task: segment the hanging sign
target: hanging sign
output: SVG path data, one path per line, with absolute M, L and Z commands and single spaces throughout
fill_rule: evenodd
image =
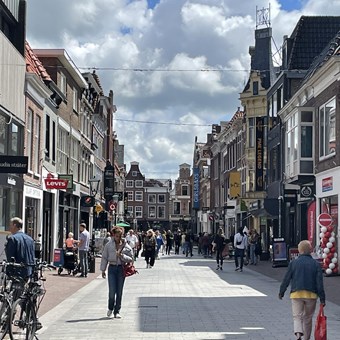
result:
M 67 189 L 68 184 L 68 180 L 61 179 L 47 178 L 48 179 L 44 179 L 45 183 L 46 190 L 47 189 Z

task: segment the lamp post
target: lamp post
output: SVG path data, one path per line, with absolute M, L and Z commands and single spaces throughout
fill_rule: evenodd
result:
M 115 193 L 112 197 L 112 201 L 114 205 L 115 208 L 114 213 L 113 221 L 113 225 L 116 225 L 117 221 L 118 205 L 119 200 L 119 196 L 116 194 Z
M 90 270 L 90 273 L 95 273 L 95 230 L 97 226 L 97 212 L 96 208 L 95 199 L 94 198 L 93 215 L 92 233 L 91 248 L 91 255 L 89 263 Z M 98 192 L 100 179 L 98 179 L 94 176 L 93 178 L 89 179 L 90 191 L 91 196 L 95 198 Z

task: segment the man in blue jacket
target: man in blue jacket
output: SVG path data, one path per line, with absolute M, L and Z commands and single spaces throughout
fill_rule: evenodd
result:
M 282 299 L 286 290 L 290 283 L 291 287 L 290 297 L 292 302 L 292 308 L 294 327 L 294 332 L 297 339 L 300 339 L 309 340 L 311 336 L 312 328 L 312 319 L 315 311 L 317 299 L 319 296 L 321 304 L 325 305 L 325 295 L 323 283 L 323 276 L 320 264 L 315 260 L 311 256 L 312 247 L 309 241 L 303 240 L 298 244 L 299 257 L 289 263 L 288 269 L 279 290 L 279 298 Z
M 9 271 L 8 274 L 19 276 L 25 279 L 30 277 L 33 271 L 33 267 L 35 264 L 35 252 L 34 241 L 29 235 L 25 234 L 22 230 L 23 223 L 21 219 L 17 217 L 15 217 L 10 220 L 10 224 L 9 229 L 12 234 L 7 237 L 7 241 L 5 249 L 7 260 L 8 262 L 12 262 L 14 258 L 14 263 L 21 263 L 25 265 L 24 267 L 20 268 L 9 267 Z

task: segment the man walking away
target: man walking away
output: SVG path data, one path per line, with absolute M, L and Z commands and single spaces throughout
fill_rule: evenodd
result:
M 78 245 L 79 255 L 81 273 L 80 277 L 87 277 L 88 271 L 88 255 L 90 240 L 90 235 L 88 231 L 86 229 L 86 225 L 85 223 L 81 223 L 79 227 L 80 232 L 79 239 L 79 247 Z
M 241 228 L 240 226 L 237 233 L 234 238 L 235 258 L 235 271 L 239 271 L 241 272 L 243 271 L 243 267 L 245 250 L 246 249 L 248 244 L 246 235 L 244 235 L 242 226 Z M 239 259 L 240 257 L 240 265 L 239 262 L 238 257 Z

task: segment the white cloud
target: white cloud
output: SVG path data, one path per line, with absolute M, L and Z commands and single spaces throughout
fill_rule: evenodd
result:
M 161 0 L 154 10 L 148 9 L 146 0 L 84 0 L 80 1 L 58 0 L 58 6 L 51 0 L 27 1 L 28 12 L 27 35 L 33 48 L 65 48 L 78 67 L 115 68 L 97 71 L 105 92 L 113 89 L 118 110 L 115 116 L 119 119 L 178 123 L 211 124 L 230 119 L 240 105 L 238 98 L 247 80 L 250 66 L 249 46 L 254 45 L 255 7 L 262 8 L 268 6 L 268 0 L 249 1 L 227 0 Z M 139 161 L 141 168 L 150 173 L 178 173 L 178 165 L 184 162 L 191 164 L 195 136 L 204 143 L 207 134 L 212 129 L 208 126 L 145 124 L 122 121 L 114 121 L 119 141 L 125 145 L 126 162 Z M 340 12 L 340 0 L 307 0 L 302 11 L 283 12 L 279 0 L 271 0 L 271 8 L 273 35 L 277 46 L 281 46 L 283 35 L 290 35 L 301 15 L 332 15 Z M 221 72 L 202 72 L 203 69 L 221 69 Z M 198 71 L 180 72 L 181 68 Z M 131 71 L 138 68 L 145 71 Z

